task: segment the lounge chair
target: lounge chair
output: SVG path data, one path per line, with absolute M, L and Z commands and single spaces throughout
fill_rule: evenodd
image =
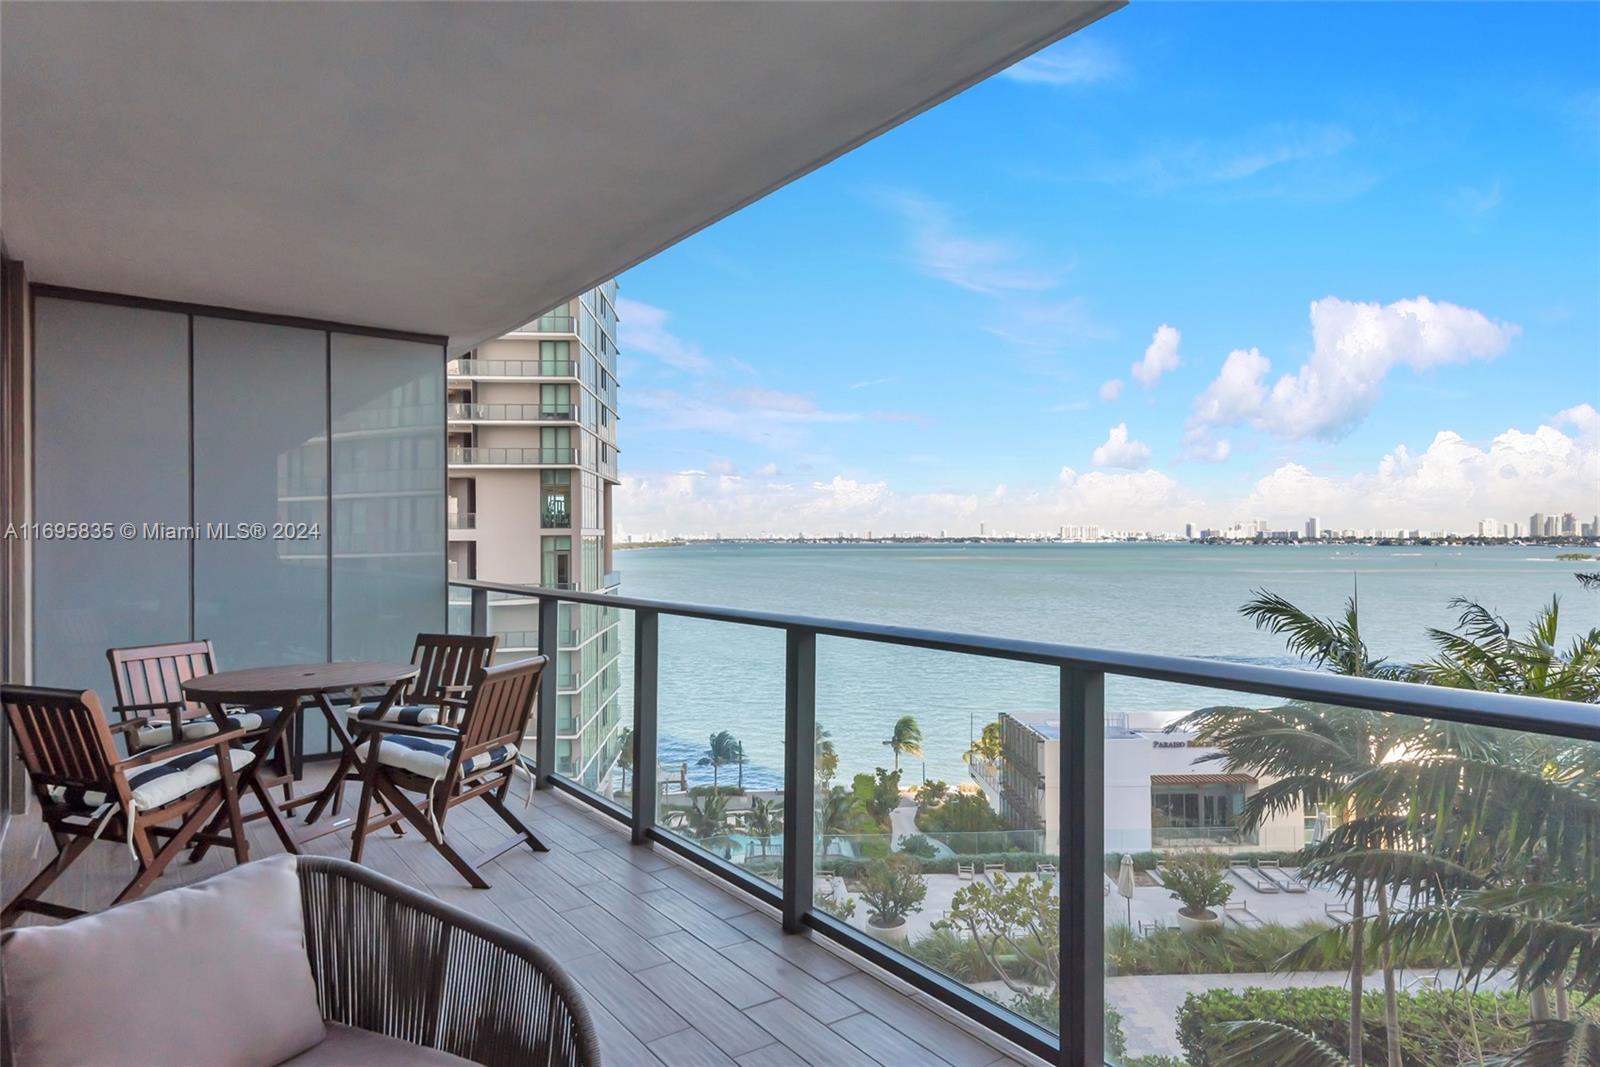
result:
M 975 865 L 972 863 L 964 863 L 958 861 L 956 865 L 956 871 L 958 879 L 971 880 L 975 878 Z
M 1004 864 L 998 863 L 986 863 L 983 868 L 986 880 L 992 880 L 997 875 L 1003 880 L 1007 872 Z
M 1263 920 L 1249 909 L 1248 901 L 1242 899 L 1226 901 L 1222 906 L 1224 917 L 1243 927 L 1258 927 L 1264 925 Z
M 0 934 L 8 997 L 0 1004 L 16 1063 L 231 1063 L 311 1065 L 380 1064 L 449 1067 L 538 1064 L 542 1067 L 599 1067 L 597 1035 L 581 994 L 553 957 L 526 939 L 349 861 L 317 856 L 277 856 L 56 927 L 31 927 Z
M 1294 894 L 1307 892 L 1307 887 L 1295 873 L 1283 869 L 1278 859 L 1260 859 L 1256 866 L 1261 876 L 1273 882 L 1282 891 Z
M 1274 894 L 1280 891 L 1279 886 L 1246 861 L 1240 860 L 1232 860 L 1229 864 L 1230 873 L 1242 883 L 1257 892 L 1267 894 Z

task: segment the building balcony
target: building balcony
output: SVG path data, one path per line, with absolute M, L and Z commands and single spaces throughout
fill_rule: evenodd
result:
M 571 525 L 571 513 L 565 506 L 559 507 L 547 506 L 540 511 L 540 523 L 542 529 L 569 529 Z
M 577 318 L 564 312 L 544 315 L 513 331 L 511 335 L 576 335 Z
M 447 512 L 447 528 L 452 531 L 470 531 L 475 529 L 476 523 L 476 514 L 472 512 Z
M 450 362 L 447 366 L 447 375 L 451 378 L 477 380 L 578 379 L 578 363 L 570 360 L 489 360 L 462 358 Z
M 576 422 L 579 414 L 575 405 L 514 404 L 504 403 L 449 403 L 447 407 L 447 418 L 453 422 L 502 422 L 519 423 Z
M 575 447 L 559 448 L 539 448 L 535 447 L 519 448 L 455 446 L 447 449 L 446 462 L 452 466 L 569 466 L 577 463 L 579 450 Z

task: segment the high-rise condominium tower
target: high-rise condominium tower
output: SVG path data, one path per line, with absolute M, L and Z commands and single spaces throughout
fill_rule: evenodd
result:
M 448 370 L 448 483 L 449 567 L 451 576 L 586 591 L 614 591 L 612 494 L 617 482 L 616 282 L 612 280 L 552 310 L 518 330 L 482 345 L 451 363 Z M 606 793 L 621 742 L 622 715 L 618 700 L 620 647 L 617 609 L 563 603 L 558 619 L 556 771 Z M 533 599 L 490 594 L 488 628 L 500 636 L 500 660 L 532 655 L 537 647 L 537 605 Z

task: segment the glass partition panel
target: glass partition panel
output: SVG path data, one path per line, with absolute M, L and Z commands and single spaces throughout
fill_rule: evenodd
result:
M 1057 1027 L 1059 888 L 1055 844 L 1044 841 L 1043 801 L 1046 783 L 1033 773 L 1006 784 L 995 774 L 997 722 L 1002 714 L 1051 716 L 1059 698 L 1058 669 L 824 636 L 817 644 L 817 800 L 814 904 L 896 950 L 1053 1030 Z
M 419 343 L 335 333 L 331 334 L 332 507 L 333 556 L 332 648 L 335 659 L 407 659 L 416 634 L 446 625 L 444 412 L 444 361 L 440 348 Z
M 784 702 L 785 637 L 782 631 L 663 616 L 660 621 L 658 819 L 664 827 L 697 847 L 780 885 L 783 848 Z
M 39 296 L 34 302 L 34 517 L 48 535 L 34 539 L 34 679 L 38 684 L 106 689 L 110 681 L 104 652 L 110 647 L 184 640 L 190 638 L 190 567 L 189 430 L 188 319 L 182 314 Z M 103 524 L 94 536 L 67 536 L 65 524 Z
M 1118 1064 L 1288 1062 L 1315 1040 L 1369 1064 L 1390 1062 L 1395 1049 L 1417 1065 L 1521 1060 L 1538 1036 L 1527 1024 L 1543 1017 L 1561 1025 L 1596 1018 L 1591 996 L 1600 975 L 1578 952 L 1600 921 L 1600 852 L 1592 848 L 1600 803 L 1600 745 L 1324 704 L 1175 686 L 1166 711 L 1149 710 L 1136 683 L 1109 678 L 1105 742 L 1105 961 L 1109 1056 Z M 1003 761 L 1028 757 L 1008 742 Z M 1462 682 L 1477 668 L 1464 663 Z
M 325 660 L 328 654 L 327 403 L 327 336 L 321 331 L 197 316 L 193 321 L 194 459 L 194 522 L 208 531 L 194 546 L 195 635 L 214 641 L 221 664 L 231 668 Z M 226 528 L 228 535 L 211 536 L 215 528 Z

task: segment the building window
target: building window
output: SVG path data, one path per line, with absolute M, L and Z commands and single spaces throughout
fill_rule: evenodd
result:
M 1240 783 L 1197 783 L 1193 785 L 1168 785 L 1156 784 L 1152 786 L 1152 841 L 1156 846 L 1194 844 L 1255 844 L 1254 835 L 1243 835 L 1240 830 L 1247 785 Z

